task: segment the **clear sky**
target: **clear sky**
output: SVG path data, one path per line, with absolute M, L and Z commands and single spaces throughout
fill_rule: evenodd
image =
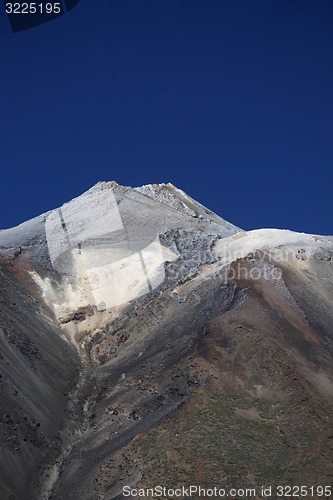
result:
M 333 234 L 333 2 L 328 0 L 81 0 L 75 8 L 60 18 L 29 30 L 12 33 L 2 3 L 0 9 L 1 72 L 0 77 L 0 228 L 7 228 L 56 207 L 78 195 L 100 180 L 115 180 L 121 184 L 135 186 L 150 183 L 171 182 L 229 221 L 245 229 L 274 227 L 319 234 Z

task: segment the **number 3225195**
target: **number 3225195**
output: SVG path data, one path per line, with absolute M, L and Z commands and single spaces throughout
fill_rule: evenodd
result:
M 41 3 L 15 3 L 8 2 L 6 5 L 6 14 L 33 14 L 37 13 L 44 14 L 42 13 L 53 14 L 59 14 L 61 11 L 61 6 L 60 2 L 54 2 L 56 3 L 49 2 L 45 4 Z

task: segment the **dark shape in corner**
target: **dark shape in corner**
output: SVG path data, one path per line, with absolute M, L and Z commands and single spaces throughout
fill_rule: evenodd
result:
M 42 0 L 33 4 L 22 2 L 8 2 L 8 0 L 4 0 L 5 10 L 7 13 L 13 33 L 32 28 L 55 19 L 65 14 L 66 10 L 68 11 L 74 8 L 79 2 L 79 0 L 50 1 Z M 36 12 L 25 12 L 26 8 L 29 10 L 31 5 L 36 6 Z M 9 7 L 5 4 L 11 4 L 12 8 L 11 7 L 12 12 L 8 12 Z M 65 9 L 63 4 L 65 4 Z
M 75 7 L 79 2 L 79 0 L 64 0 L 65 2 L 66 7 L 67 11 L 68 11 Z

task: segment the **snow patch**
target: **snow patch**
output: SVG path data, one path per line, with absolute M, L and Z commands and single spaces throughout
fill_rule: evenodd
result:
M 61 284 L 52 281 L 49 277 L 43 279 L 35 270 L 29 273 L 40 289 L 44 300 L 53 310 L 58 320 L 62 320 L 77 311 L 88 306 L 92 306 L 96 312 L 107 310 L 127 303 L 153 290 L 163 282 L 165 276 L 164 269 L 164 262 L 179 258 L 171 250 L 162 246 L 157 237 L 152 243 L 141 250 L 117 260 L 113 260 L 114 256 L 108 247 L 104 249 L 92 248 L 82 249 L 80 253 L 72 250 L 71 257 L 75 273 L 69 275 L 62 273 Z
M 303 246 L 307 247 L 311 254 L 315 252 L 319 246 L 326 242 L 331 245 L 333 239 L 329 237 L 323 237 L 319 238 L 313 235 L 303 233 L 299 233 L 288 230 L 270 229 L 261 229 L 244 232 L 240 232 L 234 235 L 218 240 L 213 247 L 213 253 L 220 261 L 224 266 L 236 260 L 244 258 L 258 250 L 266 251 L 275 251 L 275 256 L 279 253 L 275 250 L 282 249 L 282 253 L 281 257 L 288 258 L 294 257 L 295 260 L 299 249 Z

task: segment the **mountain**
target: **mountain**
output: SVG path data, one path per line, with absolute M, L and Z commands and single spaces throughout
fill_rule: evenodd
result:
M 34 499 L 81 500 L 135 498 L 135 490 L 161 485 L 169 488 L 196 485 L 206 488 L 255 488 L 257 498 L 265 498 L 260 487 L 286 485 L 329 486 L 333 476 L 333 238 L 273 229 L 245 231 L 223 220 L 171 184 L 151 185 L 134 188 L 121 186 L 114 182 L 102 182 L 74 200 L 15 228 L 0 231 L 0 440 L 0 499 Z

